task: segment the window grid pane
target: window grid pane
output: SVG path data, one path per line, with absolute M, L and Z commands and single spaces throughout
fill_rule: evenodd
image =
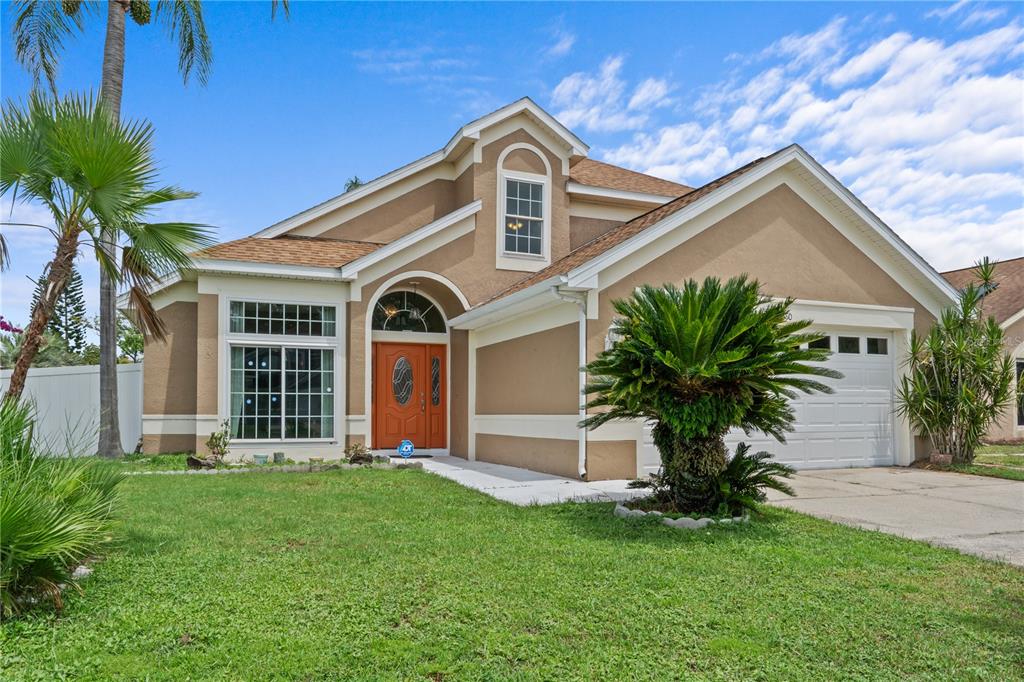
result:
M 334 389 L 333 350 L 258 346 L 232 346 L 231 351 L 231 431 L 234 438 L 258 440 L 262 439 L 333 438 Z
M 230 301 L 230 332 L 236 333 L 302 336 L 317 336 L 332 337 L 336 335 L 336 310 L 335 306 Z
M 541 255 L 543 235 L 543 215 L 542 184 L 510 179 L 506 179 L 506 209 L 504 235 L 505 239 L 504 246 L 506 252 L 534 255 Z

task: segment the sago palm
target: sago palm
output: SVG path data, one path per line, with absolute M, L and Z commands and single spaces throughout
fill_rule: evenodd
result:
M 191 265 L 190 252 L 212 241 L 203 225 L 179 222 L 148 222 L 154 212 L 171 202 L 196 196 L 191 192 L 158 184 L 152 145 L 153 128 L 146 122 L 118 122 L 111 117 L 104 106 L 90 98 L 72 97 L 56 100 L 36 94 L 23 106 L 9 102 L 4 105 L 0 135 L 0 194 L 46 206 L 52 217 L 54 227 L 34 226 L 51 231 L 56 241 L 55 255 L 46 270 L 45 285 L 24 334 L 23 346 L 13 371 L 7 397 L 18 397 L 58 296 L 65 287 L 80 246 L 88 247 L 114 282 L 127 285 L 129 301 L 144 331 L 161 339 L 164 327 L 149 299 L 149 288 L 162 274 Z M 103 236 L 113 234 L 117 243 L 125 243 L 119 259 L 100 246 Z
M 726 466 L 727 453 L 724 437 L 731 428 L 765 432 L 782 442 L 794 419 L 789 401 L 797 392 L 832 391 L 815 377 L 841 377 L 840 373 L 812 363 L 824 360 L 829 351 L 806 346 L 821 335 L 807 331 L 808 321 L 789 321 L 790 300 L 773 300 L 760 294 L 758 282 L 739 276 L 724 283 L 710 276 L 701 285 L 691 279 L 682 286 L 642 287 L 630 298 L 613 302 L 617 316 L 611 333 L 618 340 L 586 367 L 589 379 L 585 392 L 592 397 L 586 406 L 593 412 L 582 423 L 591 429 L 614 419 L 643 419 L 653 421 L 653 437 L 662 459 L 662 481 L 671 488 L 682 485 L 689 477 L 712 478 Z

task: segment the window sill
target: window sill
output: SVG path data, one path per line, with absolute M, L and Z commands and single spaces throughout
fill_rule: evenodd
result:
M 541 256 L 502 254 L 497 257 L 496 262 L 496 269 L 503 270 L 509 270 L 531 272 L 536 272 L 546 267 L 551 263 L 550 258 Z

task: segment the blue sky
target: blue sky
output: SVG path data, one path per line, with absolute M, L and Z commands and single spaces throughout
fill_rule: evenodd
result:
M 969 265 L 983 254 L 1003 259 L 1024 255 L 1024 17 L 1021 5 L 991 3 L 517 4 L 347 4 L 293 0 L 290 19 L 271 22 L 269 2 L 206 2 L 206 19 L 215 52 L 209 85 L 181 84 L 174 47 L 158 26 L 129 27 L 123 116 L 153 121 L 164 180 L 201 192 L 200 198 L 180 205 L 174 216 L 215 225 L 221 240 L 245 236 L 340 192 L 347 177 L 372 178 L 439 148 L 461 124 L 527 94 L 558 117 L 591 145 L 591 156 L 696 186 L 792 141 L 801 143 L 940 270 Z M 51 246 L 45 233 L 4 227 L 13 248 L 13 268 L 0 283 L 0 315 L 26 322 L 32 286 L 25 276 L 39 277 Z M 64 92 L 98 88 L 103 26 L 98 15 L 87 23 L 85 34 L 68 41 L 58 86 Z M 24 97 L 32 84 L 13 57 L 10 7 L 4 6 L 0 92 L 5 99 Z M 97 303 L 95 264 L 80 259 L 91 311 Z M 15 206 L 14 219 L 38 217 L 31 206 Z M 3 200 L 4 220 L 13 214 L 8 199 Z

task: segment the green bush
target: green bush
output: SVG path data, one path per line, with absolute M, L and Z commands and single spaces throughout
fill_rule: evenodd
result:
M 116 502 L 116 488 L 123 475 L 109 464 L 90 459 L 43 456 L 34 449 L 32 413 L 27 404 L 5 399 L 0 405 L 0 576 L 0 616 L 14 615 L 38 599 L 49 597 L 58 609 L 62 607 L 61 584 L 78 588 L 71 574 L 75 566 L 97 553 L 110 538 L 112 513 Z

